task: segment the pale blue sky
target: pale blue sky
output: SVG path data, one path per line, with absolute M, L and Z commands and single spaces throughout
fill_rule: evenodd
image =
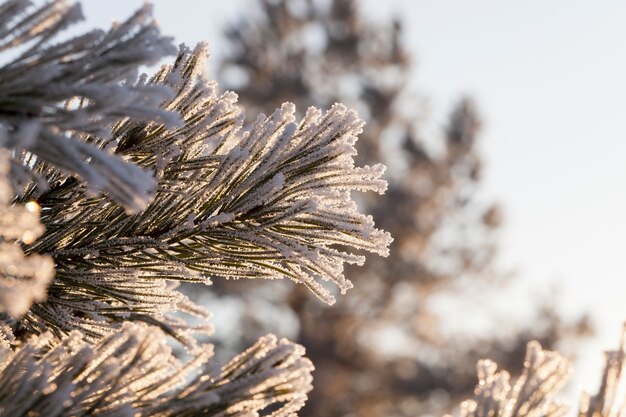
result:
M 485 121 L 482 149 L 486 162 L 485 178 L 486 194 L 500 202 L 504 209 L 506 222 L 502 237 L 502 264 L 516 268 L 525 288 L 558 282 L 563 290 L 560 299 L 567 311 L 574 312 L 593 309 L 600 331 L 594 350 L 587 350 L 577 376 L 595 375 L 601 362 L 600 346 L 607 348 L 615 346 L 626 312 L 626 189 L 626 24 L 626 2 L 621 1 L 523 0 L 510 1 L 464 0 L 393 0 L 385 1 L 365 0 L 363 6 L 364 12 L 373 18 L 401 13 L 407 32 L 407 41 L 419 58 L 415 87 L 427 97 L 431 123 L 426 132 L 438 132 L 451 105 L 460 94 L 470 94 L 476 99 Z M 209 41 L 216 55 L 221 51 L 220 27 L 251 7 L 253 0 L 205 1 L 179 0 L 175 1 L 155 0 L 155 12 L 164 32 L 175 37 L 177 42 L 193 43 L 202 39 Z M 122 18 L 138 6 L 140 1 L 118 0 L 98 1 L 82 1 L 89 25 L 105 26 L 115 17 Z

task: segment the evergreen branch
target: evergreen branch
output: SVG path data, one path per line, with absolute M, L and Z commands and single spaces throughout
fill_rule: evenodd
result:
M 104 322 L 116 323 L 137 318 L 136 311 L 149 315 L 159 322 L 179 304 L 177 292 L 164 290 L 166 280 L 207 282 L 212 277 L 235 278 L 288 278 L 305 285 L 327 303 L 335 302 L 332 293 L 321 285 L 320 280 L 332 280 L 343 293 L 353 285 L 343 275 L 343 262 L 362 264 L 365 257 L 344 251 L 349 247 L 385 255 L 391 239 L 388 234 L 376 229 L 371 218 L 360 213 L 350 197 L 351 190 L 384 192 L 386 184 L 380 177 L 384 170 L 382 165 L 359 168 L 353 166 L 354 144 L 363 124 L 356 114 L 336 104 L 326 113 L 310 108 L 300 123 L 295 123 L 295 106 L 286 103 L 269 117 L 260 116 L 254 124 L 241 130 L 242 118 L 232 93 L 216 94 L 216 84 L 206 80 L 202 74 L 207 46 L 201 43 L 193 52 L 183 47 L 173 66 L 163 68 L 147 83 L 170 87 L 176 97 L 163 103 L 163 109 L 181 112 L 185 125 L 172 131 L 158 122 L 122 121 L 115 126 L 110 142 L 103 144 L 137 165 L 155 171 L 158 184 L 155 198 L 142 213 L 130 215 L 120 206 L 103 197 L 88 197 L 76 181 L 53 181 L 50 191 L 38 196 L 46 232 L 28 251 L 52 255 L 57 267 L 57 277 L 50 288 L 48 301 L 30 312 L 28 318 L 30 330 L 39 331 L 51 326 L 62 332 L 84 328 L 94 337 L 100 331 L 93 326 L 107 328 Z M 56 324 L 55 314 L 65 317 Z
M 0 53 L 9 54 L 0 68 L 0 128 L 4 134 L 0 145 L 16 150 L 16 174 L 21 170 L 21 185 L 15 175 L 15 187 L 26 187 L 30 193 L 41 192 L 42 182 L 23 175 L 30 174 L 60 179 L 67 175 L 77 175 L 95 192 L 104 192 L 131 211 L 138 211 L 147 204 L 153 191 L 154 181 L 150 172 L 142 170 L 101 148 L 114 122 L 127 117 L 142 120 L 159 119 L 171 125 L 178 123 L 178 117 L 172 113 L 158 109 L 159 104 L 171 93 L 161 86 L 134 84 L 139 66 L 152 64 L 165 55 L 175 52 L 169 39 L 161 36 L 151 16 L 150 7 L 146 5 L 124 22 L 115 25 L 107 32 L 97 30 L 53 44 L 59 33 L 83 18 L 80 6 L 59 0 L 36 7 L 26 0 L 7 0 L 0 7 Z
M 494 362 L 487 360 L 479 361 L 477 366 L 479 382 L 476 387 L 474 399 L 465 401 L 461 406 L 461 416 L 466 417 L 519 417 L 523 416 L 536 417 L 562 417 L 568 408 L 554 402 L 553 397 L 565 383 L 569 377 L 571 370 L 568 361 L 557 352 L 544 351 L 537 342 L 530 342 L 527 347 L 523 373 L 511 387 L 509 373 L 505 371 L 496 372 L 497 366 Z
M 49 334 L 36 337 L 14 350 L 0 346 L 0 416 L 16 417 L 38 415 L 50 417 L 61 416 L 151 416 L 162 417 L 205 416 L 241 416 L 256 415 L 274 403 L 277 408 L 271 416 L 287 416 L 301 408 L 310 389 L 312 365 L 303 355 L 305 351 L 301 346 L 269 336 L 260 339 L 255 345 L 220 369 L 210 359 L 213 350 L 208 345 L 197 351 L 187 363 L 180 363 L 173 355 L 165 340 L 165 335 L 157 329 L 141 325 L 124 325 L 120 332 L 108 336 L 94 345 L 86 343 L 79 332 L 74 332 L 54 344 Z

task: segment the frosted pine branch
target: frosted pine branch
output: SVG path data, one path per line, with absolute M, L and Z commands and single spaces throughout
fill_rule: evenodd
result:
M 391 237 L 375 227 L 371 218 L 360 213 L 350 195 L 351 191 L 384 191 L 383 166 L 354 167 L 355 142 L 363 124 L 355 113 L 338 104 L 325 113 L 311 108 L 298 123 L 291 103 L 245 127 L 234 93 L 217 94 L 217 86 L 202 75 L 208 48 L 202 43 L 192 51 L 182 46 L 174 65 L 164 67 L 152 77 L 135 78 L 137 65 L 148 64 L 172 51 L 168 40 L 159 36 L 147 6 L 106 33 L 97 31 L 53 44 L 59 32 L 82 17 L 79 8 L 58 0 L 35 7 L 26 1 L 10 0 L 0 5 L 0 51 L 9 54 L 0 70 L 0 146 L 11 149 L 15 193 L 0 181 L 0 285 L 4 287 L 0 302 L 0 416 L 252 416 L 292 417 L 303 406 L 311 386 L 312 366 L 302 347 L 269 335 L 222 367 L 211 362 L 212 346 L 195 344 L 194 332 L 211 333 L 207 312 L 175 289 L 181 281 L 209 284 L 212 278 L 288 278 L 305 285 L 327 303 L 335 300 L 322 281 L 332 281 L 342 293 L 353 285 L 343 275 L 343 263 L 363 264 L 362 250 L 386 256 Z M 169 335 L 186 345 L 190 361 L 176 360 L 167 343 Z M 38 207 L 44 229 L 30 209 Z M 57 273 L 50 283 L 53 262 Z
M 622 417 L 626 411 L 626 404 L 622 395 L 620 398 L 617 394 L 620 383 L 623 391 L 623 384 L 622 375 L 625 363 L 626 335 L 626 323 L 622 333 L 619 349 L 605 352 L 605 365 L 602 376 L 600 386 L 597 393 L 593 395 L 583 391 L 579 408 L 578 417 Z
M 480 361 L 477 366 L 479 382 L 476 387 L 474 400 L 465 401 L 461 406 L 461 416 L 466 417 L 519 417 L 523 416 L 536 417 L 561 417 L 567 409 L 553 401 L 554 396 L 567 380 L 571 371 L 568 361 L 556 352 L 544 351 L 537 342 L 530 342 L 527 349 L 523 373 L 512 386 L 508 372 L 504 371 L 496 372 L 497 365 L 489 360 Z
M 176 96 L 164 103 L 163 110 L 181 112 L 186 123 L 173 131 L 157 121 L 144 123 L 129 119 L 115 125 L 108 147 L 139 166 L 156 173 L 158 184 L 155 198 L 144 211 L 132 216 L 105 197 L 88 197 L 76 181 L 55 182 L 48 192 L 38 196 L 46 231 L 30 251 L 53 256 L 57 266 L 57 277 L 51 285 L 47 302 L 33 307 L 24 324 L 34 332 L 50 327 L 64 333 L 78 328 L 96 337 L 126 320 L 140 320 L 170 328 L 168 314 L 179 309 L 181 295 L 166 288 L 166 280 L 210 283 L 209 278 L 289 278 L 308 287 L 325 302 L 332 303 L 335 297 L 319 281 L 330 280 L 343 292 L 353 285 L 343 276 L 343 263 L 363 264 L 364 257 L 350 250 L 363 250 L 386 256 L 390 235 L 375 228 L 371 217 L 360 214 L 350 196 L 351 190 L 383 192 L 387 183 L 380 179 L 384 166 L 353 167 L 354 144 L 363 124 L 355 113 L 338 104 L 325 113 L 310 108 L 301 122 L 296 123 L 294 106 L 287 103 L 268 117 L 260 116 L 255 123 L 242 130 L 242 118 L 232 93 L 217 94 L 215 83 L 207 81 L 202 75 L 207 47 L 201 43 L 193 52 L 183 47 L 173 66 L 164 68 L 145 84 L 171 87 Z
M 182 363 L 173 356 L 163 334 L 157 329 L 139 325 L 125 325 L 119 333 L 113 334 L 93 345 L 85 342 L 80 333 L 74 332 L 57 343 L 48 335 L 32 338 L 25 344 L 14 350 L 0 346 L 0 416 L 20 417 L 37 415 L 49 417 L 64 416 L 153 416 L 159 417 L 208 416 L 254 416 L 274 403 L 276 408 L 272 416 L 287 416 L 301 408 L 311 387 L 311 363 L 303 356 L 304 350 L 301 346 L 269 336 L 263 338 L 247 351 L 221 368 L 211 361 L 212 352 L 209 345 L 197 351 L 188 362 Z
M 461 403 L 461 417 L 560 417 L 566 415 L 567 407 L 556 402 L 554 397 L 567 381 L 571 372 L 571 368 L 567 360 L 557 352 L 544 351 L 537 342 L 530 342 L 528 346 L 522 375 L 511 385 L 509 373 L 505 371 L 496 371 L 496 364 L 488 360 L 479 361 L 477 366 L 479 382 L 475 389 L 475 397 Z M 605 353 L 605 364 L 598 392 L 594 396 L 583 391 L 577 417 L 614 417 L 623 416 L 626 405 L 617 395 L 622 379 L 624 365 L 626 342 L 626 326 L 623 330 L 619 348 Z
M 15 187 L 42 188 L 42 182 L 31 178 L 24 174 L 41 175 L 60 179 L 67 175 L 76 175 L 86 182 L 90 190 L 107 194 L 130 210 L 136 211 L 146 206 L 153 192 L 154 182 L 151 172 L 142 170 L 101 148 L 104 140 L 109 137 L 112 123 L 128 117 L 140 120 L 161 120 L 170 124 L 178 123 L 177 115 L 158 109 L 159 104 L 171 93 L 161 86 L 134 84 L 139 66 L 152 64 L 165 55 L 175 53 L 170 40 L 161 36 L 151 16 L 150 7 L 146 5 L 127 20 L 114 26 L 107 32 L 95 30 L 67 40 L 58 41 L 60 31 L 83 19 L 80 5 L 57 0 L 36 7 L 26 0 L 9 0 L 0 5 L 0 53 L 5 63 L 0 67 L 0 145 L 18 151 L 15 160 L 15 174 L 22 174 L 20 184 L 14 174 Z

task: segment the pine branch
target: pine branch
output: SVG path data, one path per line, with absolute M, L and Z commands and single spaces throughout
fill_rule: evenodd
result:
M 305 350 L 300 346 L 270 335 L 260 339 L 256 344 L 221 368 L 208 359 L 213 355 L 209 346 L 197 351 L 189 362 L 181 363 L 175 358 L 165 342 L 165 335 L 157 329 L 141 325 L 124 325 L 120 332 L 113 334 L 93 345 L 85 342 L 80 333 L 75 332 L 54 344 L 50 334 L 33 338 L 15 350 L 0 346 L 0 416 L 121 416 L 185 417 L 190 416 L 255 416 L 272 405 L 275 411 L 270 416 L 287 416 L 301 408 L 311 385 L 312 364 L 303 355 Z
M 617 392 L 621 383 L 623 393 L 623 388 L 622 373 L 624 368 L 626 356 L 626 323 L 622 333 L 619 349 L 605 352 L 605 363 L 600 386 L 597 393 L 593 395 L 586 392 L 582 392 L 578 413 L 578 417 L 622 417 L 626 411 L 626 404 L 623 397 L 618 397 Z
M 58 0 L 35 7 L 26 0 L 9 0 L 0 5 L 0 53 L 4 54 L 0 68 L 0 145 L 16 150 L 14 177 L 16 189 L 45 187 L 41 180 L 33 179 L 32 175 L 58 179 L 75 174 L 88 184 L 92 192 L 104 192 L 131 211 L 138 211 L 147 204 L 153 191 L 154 181 L 151 174 L 102 149 L 103 142 L 110 134 L 111 124 L 127 117 L 142 120 L 159 119 L 171 125 L 178 123 L 177 115 L 159 110 L 158 105 L 171 93 L 161 86 L 134 84 L 139 66 L 152 64 L 164 56 L 175 52 L 170 40 L 161 36 L 151 16 L 150 7 L 146 5 L 127 20 L 114 26 L 107 32 L 95 30 L 70 39 L 52 43 L 64 29 L 83 19 L 80 5 Z
M 201 43 L 193 52 L 183 47 L 174 65 L 158 72 L 147 84 L 171 87 L 176 96 L 164 103 L 163 110 L 181 112 L 185 125 L 172 131 L 157 122 L 142 123 L 135 120 L 118 122 L 106 147 L 113 147 L 118 154 L 142 167 L 156 172 L 158 187 L 154 201 L 141 213 L 129 216 L 122 207 L 103 197 L 88 197 L 80 184 L 73 180 L 51 181 L 51 190 L 41 195 L 27 194 L 24 199 L 37 198 L 46 232 L 28 251 L 53 256 L 58 273 L 50 288 L 47 302 L 34 307 L 22 323 L 34 333 L 50 327 L 59 334 L 80 329 L 97 338 L 127 319 L 159 323 L 172 334 L 177 333 L 168 313 L 181 309 L 181 295 L 167 288 L 166 280 L 210 283 L 209 278 L 289 278 L 308 287 L 325 302 L 334 303 L 334 297 L 318 281 L 331 279 L 343 293 L 352 286 L 343 274 L 343 262 L 362 264 L 365 257 L 344 251 L 350 248 L 386 255 L 390 236 L 374 227 L 371 217 L 360 214 L 350 196 L 351 190 L 384 192 L 386 184 L 379 178 L 385 168 L 381 165 L 359 168 L 353 166 L 354 144 L 363 124 L 354 113 L 337 104 L 325 114 L 310 108 L 301 122 L 296 124 L 293 105 L 286 104 L 269 117 L 260 116 L 254 124 L 241 130 L 242 118 L 232 93 L 217 94 L 216 85 L 202 76 L 207 46 Z
M 496 364 L 488 360 L 480 361 L 477 366 L 479 382 L 475 389 L 475 395 L 473 399 L 465 401 L 461 404 L 461 417 L 559 417 L 564 416 L 568 408 L 554 401 L 554 397 L 563 386 L 569 377 L 571 370 L 569 362 L 557 352 L 544 351 L 536 341 L 528 344 L 523 373 L 513 386 L 509 383 L 510 377 L 506 371 L 496 372 Z M 626 404 L 619 400 L 617 394 L 622 383 L 622 373 L 625 363 L 626 327 L 623 328 L 619 349 L 605 352 L 605 365 L 598 391 L 594 396 L 583 391 L 577 417 L 616 417 L 624 415 Z

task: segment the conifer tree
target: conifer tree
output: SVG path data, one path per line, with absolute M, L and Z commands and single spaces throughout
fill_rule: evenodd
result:
M 312 365 L 301 346 L 268 334 L 221 367 L 212 360 L 212 346 L 198 342 L 195 336 L 210 333 L 209 313 L 175 288 L 182 282 L 206 284 L 223 279 L 290 279 L 327 303 L 334 302 L 333 284 L 342 294 L 353 286 L 343 273 L 344 264 L 363 265 L 365 251 L 386 256 L 391 237 L 375 227 L 371 217 L 360 213 L 351 197 L 351 191 L 385 191 L 384 165 L 354 166 L 355 144 L 364 124 L 355 113 L 338 103 L 325 112 L 312 107 L 300 116 L 289 102 L 247 124 L 232 92 L 219 93 L 216 84 L 204 77 L 207 44 L 175 49 L 159 32 L 147 6 L 107 31 L 93 31 L 64 40 L 59 33 L 82 17 L 79 5 L 56 0 L 37 6 L 26 0 L 5 0 L 0 9 L 0 147 L 0 416 L 293 416 L 303 405 L 311 385 Z M 165 55 L 175 55 L 173 61 L 150 76 L 137 76 L 138 66 L 152 64 Z M 188 360 L 182 360 L 172 353 L 172 343 L 186 347 Z

